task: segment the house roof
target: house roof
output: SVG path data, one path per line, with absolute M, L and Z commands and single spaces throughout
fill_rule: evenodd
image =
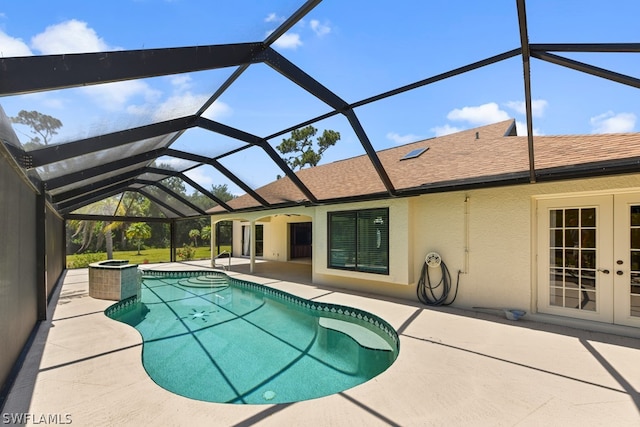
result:
M 528 138 L 516 135 L 515 120 L 512 119 L 439 137 L 419 141 L 376 152 L 378 157 L 399 195 L 414 195 L 423 193 L 481 186 L 485 187 L 528 182 L 529 161 Z M 541 180 L 554 180 L 626 172 L 640 164 L 640 133 L 551 136 L 536 136 L 534 150 L 535 166 Z M 295 174 L 320 200 L 337 203 L 357 199 L 363 200 L 389 197 L 367 154 L 347 159 L 300 170 Z M 291 202 L 299 203 L 306 200 L 302 194 L 287 176 L 259 188 L 256 192 L 274 206 L 285 205 Z M 243 195 L 227 203 L 236 210 L 250 210 L 262 207 L 250 196 Z M 407 160 L 402 157 L 417 149 L 426 149 L 421 155 Z M 208 213 L 218 213 L 224 210 L 216 206 Z

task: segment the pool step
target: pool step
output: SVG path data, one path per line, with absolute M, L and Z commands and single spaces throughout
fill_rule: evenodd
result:
M 354 339 L 360 346 L 376 350 L 393 351 L 393 349 L 387 341 L 379 335 L 363 326 L 357 324 L 342 320 L 324 317 L 320 317 L 319 322 L 320 326 L 343 333 Z
M 181 280 L 179 283 L 184 286 L 195 287 L 228 287 L 228 277 L 221 275 L 201 275 L 203 276 L 191 277 L 185 280 Z

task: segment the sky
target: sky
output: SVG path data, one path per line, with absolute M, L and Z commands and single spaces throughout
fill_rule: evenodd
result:
M 488 2 L 440 1 L 325 0 L 273 45 L 278 52 L 349 103 L 354 102 L 517 48 L 520 43 L 516 0 L 493 0 Z M 173 47 L 261 41 L 301 5 L 303 1 L 118 0 L 98 3 L 79 0 L 45 0 L 17 1 L 1 0 L 0 5 L 0 55 L 5 57 Z M 378 150 L 509 119 L 516 120 L 519 135 L 526 135 L 522 62 L 520 56 L 355 109 L 356 113 L 374 147 Z M 36 110 L 62 120 L 63 126 L 53 143 L 79 139 L 194 113 L 234 70 L 224 69 L 0 98 L 0 104 L 8 116 L 15 116 L 21 110 Z M 638 90 L 534 59 L 531 63 L 534 135 L 549 135 L 636 132 L 640 130 Z M 253 64 L 207 111 L 204 116 L 265 138 L 331 109 L 264 64 Z M 638 0 L 576 1 L 528 0 L 527 5 L 528 32 L 530 43 L 591 43 L 640 42 L 640 30 L 635 18 L 640 15 Z M 256 147 L 221 161 L 254 189 L 271 181 L 282 172 Z M 244 144 L 206 131 L 192 128 L 172 146 L 212 157 Z M 365 153 L 345 117 L 335 116 L 314 125 L 319 129 L 339 130 L 342 140 L 325 153 L 324 163 Z M 562 54 L 570 58 L 639 78 L 640 57 L 636 54 Z M 187 173 L 205 187 L 225 183 L 237 194 L 243 192 L 208 165 Z M 188 167 L 187 161 L 165 158 L 176 168 Z M 269 140 L 275 147 L 286 135 Z M 19 138 L 27 138 L 25 129 L 18 129 Z

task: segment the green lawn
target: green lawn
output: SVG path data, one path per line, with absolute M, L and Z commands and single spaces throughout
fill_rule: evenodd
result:
M 136 250 L 128 251 L 114 251 L 113 256 L 114 259 L 124 259 L 133 264 L 155 263 L 162 262 L 170 262 L 170 252 L 169 248 L 159 248 L 157 249 L 142 249 L 139 256 Z M 66 262 L 68 268 L 81 268 L 86 267 L 89 263 L 96 262 L 100 260 L 107 260 L 106 253 L 87 254 L 79 254 L 67 255 Z M 211 255 L 210 246 L 204 247 L 197 247 L 194 258 L 195 260 L 202 259 L 210 259 Z

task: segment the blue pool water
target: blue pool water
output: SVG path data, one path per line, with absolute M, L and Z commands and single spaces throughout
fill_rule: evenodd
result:
M 263 404 L 293 402 L 334 394 L 365 382 L 387 369 L 396 359 L 399 349 L 397 333 L 385 321 L 369 313 L 348 307 L 310 301 L 276 290 L 209 271 L 176 273 L 147 271 L 143 277 L 141 296 L 116 303 L 105 311 L 107 316 L 135 327 L 143 337 L 142 361 L 147 372 L 158 385 L 177 394 L 195 399 L 214 402 L 244 404 Z

